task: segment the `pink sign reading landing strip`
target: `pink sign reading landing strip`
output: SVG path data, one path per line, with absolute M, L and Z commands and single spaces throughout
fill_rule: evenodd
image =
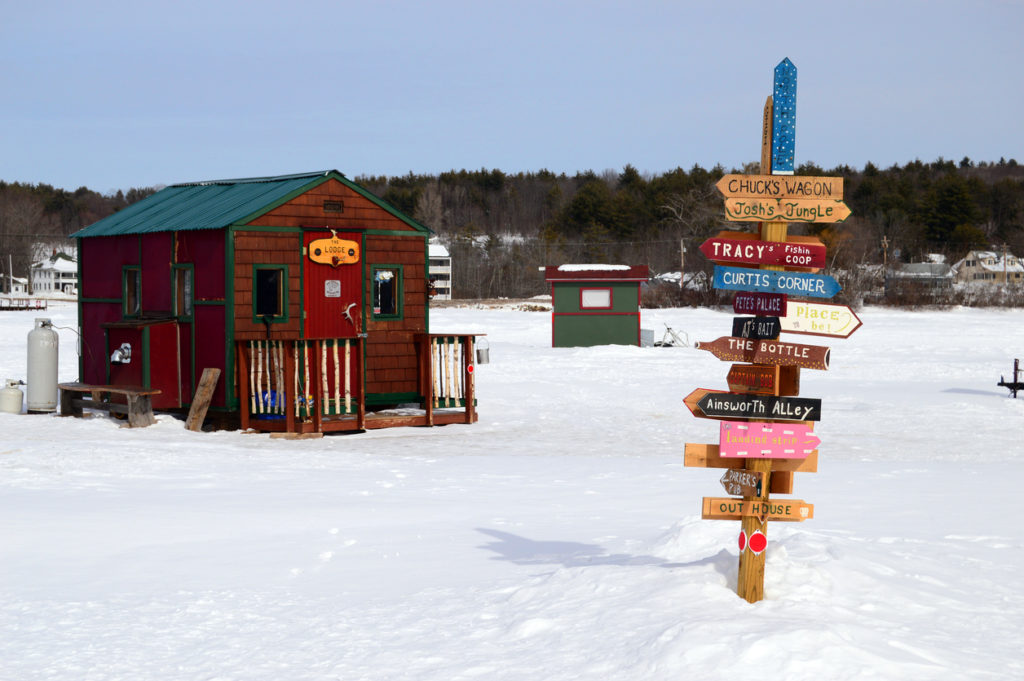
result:
M 720 427 L 720 446 L 719 453 L 721 457 L 746 458 L 778 458 L 801 459 L 806 458 L 820 443 L 819 438 L 813 434 L 810 427 L 801 423 L 789 424 L 752 422 L 722 421 Z

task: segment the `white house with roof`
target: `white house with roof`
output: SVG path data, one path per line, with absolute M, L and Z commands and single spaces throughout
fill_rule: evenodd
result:
M 55 252 L 52 256 L 32 264 L 30 273 L 32 294 L 41 295 L 61 294 L 72 295 L 77 292 L 78 284 L 78 266 L 76 261 L 66 254 Z
M 956 281 L 961 283 L 976 284 L 1024 284 L 1024 265 L 1018 257 L 1008 253 L 1001 254 L 993 251 L 972 250 L 952 267 L 956 273 Z
M 448 250 L 440 243 L 428 243 L 428 277 L 433 289 L 433 300 L 452 300 L 452 266 L 451 257 Z

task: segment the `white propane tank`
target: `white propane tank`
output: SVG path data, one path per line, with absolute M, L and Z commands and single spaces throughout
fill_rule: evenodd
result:
M 51 319 L 37 318 L 35 322 L 36 326 L 28 335 L 27 408 L 28 413 L 56 411 L 58 400 L 58 388 L 57 384 L 59 335 L 52 327 Z
M 24 395 L 18 386 L 23 385 L 23 382 L 17 379 L 7 379 L 5 388 L 0 391 L 0 412 L 16 414 L 20 414 L 22 409 Z

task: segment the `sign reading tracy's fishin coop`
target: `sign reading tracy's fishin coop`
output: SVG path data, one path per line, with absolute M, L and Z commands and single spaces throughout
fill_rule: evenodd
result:
M 694 344 L 724 361 L 746 363 L 731 365 L 727 379 L 730 392 L 698 388 L 683 399 L 694 416 L 720 421 L 718 444 L 686 444 L 685 466 L 728 469 L 719 482 L 731 498 L 704 497 L 701 518 L 741 521 L 737 593 L 752 603 L 763 598 L 767 521 L 803 521 L 814 517 L 814 506 L 799 499 L 780 499 L 771 495 L 791 494 L 794 472 L 816 472 L 819 441 L 812 424 L 821 419 L 821 400 L 798 397 L 800 368 L 828 370 L 832 351 L 828 347 L 778 341 L 779 333 L 797 333 L 845 339 L 862 325 L 849 307 L 803 300 L 833 298 L 842 288 L 833 277 L 816 272 L 827 264 L 825 247 L 816 237 L 788 235 L 788 223 L 838 223 L 851 214 L 843 199 L 843 178 L 794 175 L 797 68 L 786 58 L 775 67 L 773 93 L 764 107 L 761 172 L 755 175 L 725 174 L 716 185 L 724 197 L 726 220 L 759 223 L 757 233 L 722 232 L 701 244 L 700 251 L 715 264 L 713 285 L 718 290 L 737 291 L 733 303 L 735 313 L 756 316 L 734 319 L 732 335 Z

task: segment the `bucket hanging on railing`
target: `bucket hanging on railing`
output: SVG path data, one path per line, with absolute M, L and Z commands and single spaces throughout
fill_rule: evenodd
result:
M 487 347 L 480 347 L 478 343 L 476 350 L 476 364 L 481 365 L 489 363 L 489 342 L 484 338 L 480 338 L 480 341 L 487 343 Z

